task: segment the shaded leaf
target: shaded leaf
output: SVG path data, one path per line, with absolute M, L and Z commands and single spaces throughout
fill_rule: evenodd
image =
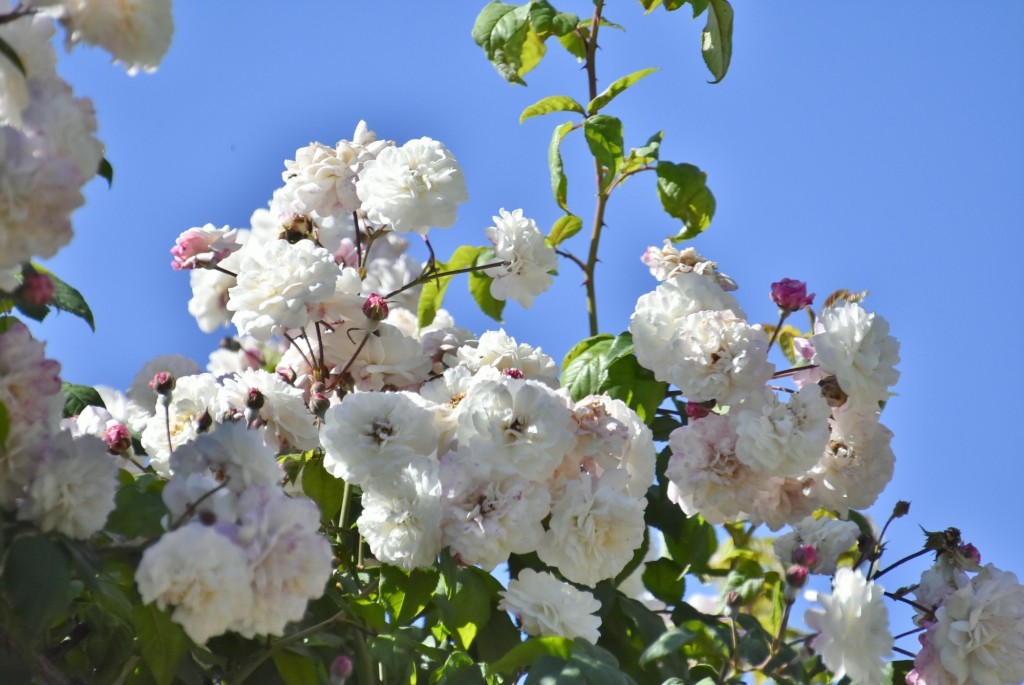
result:
M 0 36 L 0 54 L 7 58 L 23 76 L 27 78 L 27 72 L 23 62 L 10 45 Z
M 500 659 L 491 664 L 492 670 L 502 675 L 509 676 L 530 666 L 539 659 L 546 656 L 555 657 L 561 659 L 569 659 L 573 645 L 572 641 L 563 637 L 549 636 L 547 637 L 532 637 L 512 648 Z
M 62 417 L 65 418 L 71 418 L 77 416 L 87 406 L 105 407 L 103 400 L 95 389 L 89 386 L 64 382 L 63 381 L 61 390 L 65 398 L 65 402 Z
M 573 32 L 579 22 L 577 15 L 564 12 L 559 12 L 546 0 L 534 0 L 530 5 L 530 23 L 534 30 L 544 39 L 551 35 L 561 37 Z
M 657 168 L 659 197 L 663 207 L 668 214 L 683 221 L 684 231 L 672 238 L 673 243 L 693 238 L 709 226 L 715 211 L 715 199 L 706 185 L 706 174 L 694 165 L 658 162 Z
M 641 366 L 634 354 L 630 353 L 615 360 L 609 365 L 598 390 L 624 402 L 639 415 L 640 419 L 649 425 L 654 419 L 657 409 L 665 398 L 667 383 L 657 380 L 651 371 Z
M 647 563 L 642 576 L 644 585 L 656 598 L 670 606 L 676 606 L 685 594 L 685 571 L 677 562 L 667 558 L 660 558 Z
M 381 566 L 380 587 L 379 591 L 396 622 L 400 624 L 406 624 L 419 615 L 430 602 L 436 588 L 439 574 L 435 568 L 415 569 L 408 574 L 393 566 L 385 564 Z
M 302 473 L 301 482 L 303 492 L 320 508 L 321 520 L 328 521 L 332 520 L 339 514 L 344 498 L 345 482 L 331 475 L 324 467 L 322 457 L 306 460 Z
M 611 83 L 607 88 L 590 101 L 587 107 L 587 111 L 593 115 L 600 111 L 616 97 L 627 89 L 647 76 L 659 70 L 657 68 L 646 68 L 634 72 L 626 76 L 620 78 Z
M 158 537 L 164 532 L 163 519 L 169 512 L 162 498 L 163 481 L 151 474 L 144 474 L 136 479 L 126 472 L 122 472 L 128 481 L 120 487 L 115 497 L 115 508 L 108 517 L 105 529 L 131 539 L 139 537 Z
M 608 170 L 602 184 L 602 189 L 606 188 L 621 166 L 623 159 L 623 129 L 621 121 L 615 117 L 600 114 L 589 117 L 584 123 L 584 135 L 591 153 L 600 164 Z
M 154 604 L 134 606 L 133 611 L 133 622 L 142 654 L 143 661 L 149 669 L 158 685 L 170 685 L 174 680 L 178 664 L 187 652 L 189 641 L 182 628 L 172 621 L 168 612 L 159 610 Z
M 491 293 L 490 286 L 494 279 L 483 271 L 474 271 L 469 274 L 468 284 L 470 293 L 482 312 L 501 323 L 505 301 L 496 299 Z M 477 265 L 487 264 L 494 260 L 493 250 L 485 249 L 478 254 L 476 261 Z
M 569 121 L 555 128 L 549 145 L 548 158 L 553 195 L 559 207 L 568 213 L 567 198 L 567 181 L 560 152 L 560 145 L 564 137 L 573 127 L 573 122 Z
M 78 290 L 63 281 L 45 267 L 34 263 L 26 268 L 48 276 L 53 284 L 53 296 L 49 305 L 39 307 L 44 312 L 42 317 L 33 316 L 26 311 L 26 315 L 41 321 L 49 311 L 50 307 L 69 313 L 84 320 L 94 332 L 95 324 L 92 312 L 84 298 Z M 19 310 L 25 311 L 24 307 L 19 304 Z
M 98 175 L 106 180 L 108 184 L 108 187 L 112 187 L 113 178 L 114 174 L 114 170 L 110 162 L 105 158 L 101 158 L 97 172 Z
M 728 70 L 732 54 L 733 10 L 728 0 L 709 0 L 707 23 L 702 34 L 702 55 L 709 70 L 715 78 L 711 83 L 718 83 L 724 78 Z
M 449 275 L 429 279 L 422 287 L 417 309 L 419 327 L 423 328 L 431 324 L 442 304 L 449 283 L 455 275 Z M 459 246 L 447 262 L 436 264 L 438 271 L 448 271 L 462 269 L 475 265 L 478 257 L 487 248 L 468 246 Z
M 15 538 L 6 552 L 6 560 L 0 578 L 5 594 L 17 611 L 21 631 L 30 638 L 35 636 L 48 626 L 65 611 L 76 593 L 72 587 L 69 559 L 61 547 L 42 535 L 33 534 Z
M 640 658 L 640 664 L 645 665 L 677 653 L 687 644 L 695 638 L 696 634 L 685 629 L 677 627 L 667 631 L 659 636 L 643 653 Z
M 316 666 L 309 657 L 287 650 L 279 650 L 273 654 L 274 664 L 278 673 L 287 685 L 306 685 L 319 682 Z
M 551 247 L 555 247 L 578 233 L 582 227 L 582 219 L 570 213 L 562 216 L 555 222 L 549 234 L 546 239 L 546 243 Z
M 522 123 L 530 118 L 560 111 L 569 111 L 584 114 L 583 106 L 574 99 L 570 97 L 561 95 L 555 95 L 546 97 L 535 103 L 525 108 L 520 115 L 519 122 Z

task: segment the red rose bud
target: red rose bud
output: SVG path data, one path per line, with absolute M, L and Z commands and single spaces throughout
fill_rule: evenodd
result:
M 501 374 L 506 377 L 514 379 L 524 379 L 524 373 L 520 369 L 514 368 L 506 368 L 501 371 Z
M 710 413 L 710 409 L 698 403 L 692 402 L 688 402 L 686 405 L 685 410 L 687 417 L 691 420 L 697 420 L 705 417 Z
M 817 565 L 819 558 L 818 552 L 814 546 L 809 544 L 797 546 L 793 551 L 792 558 L 793 563 L 808 568 L 812 568 Z
M 967 543 L 960 546 L 959 551 L 963 556 L 977 564 L 980 564 L 981 560 L 981 556 L 979 551 L 972 543 Z
M 53 298 L 54 288 L 52 280 L 48 275 L 40 273 L 32 273 L 27 275 L 19 289 L 19 295 L 26 303 L 36 306 L 43 306 L 49 304 Z
M 781 309 L 792 312 L 799 310 L 813 303 L 815 295 L 813 293 L 808 296 L 805 282 L 787 278 L 771 284 L 770 297 Z
M 802 588 L 807 582 L 809 572 L 807 567 L 798 564 L 794 564 L 787 569 L 785 577 L 786 577 L 786 584 L 794 588 Z
M 175 377 L 166 371 L 162 371 L 155 374 L 148 386 L 158 394 L 164 396 L 170 396 L 175 386 Z
M 103 440 L 111 454 L 121 455 L 127 453 L 132 447 L 132 438 L 128 429 L 124 426 L 120 424 L 115 424 L 108 427 L 103 434 Z
M 362 309 L 364 314 L 372 321 L 382 321 L 387 318 L 389 311 L 387 300 L 381 296 L 375 293 L 371 293 L 364 304 Z
M 330 670 L 330 681 L 331 685 L 343 685 L 353 673 L 353 662 L 348 656 L 340 655 L 332 662 Z

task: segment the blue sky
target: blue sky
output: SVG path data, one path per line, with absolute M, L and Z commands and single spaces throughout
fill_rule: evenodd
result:
M 770 282 L 786 277 L 805 279 L 821 299 L 837 287 L 872 291 L 866 306 L 885 316 L 902 345 L 901 380 L 882 420 L 895 432 L 896 477 L 873 510 L 882 520 L 898 498 L 913 501 L 911 515 L 895 526 L 889 560 L 917 548 L 920 530 L 959 526 L 987 560 L 1017 572 L 1024 571 L 1022 461 L 1014 432 L 1024 372 L 1018 358 L 1024 333 L 1019 307 L 1024 271 L 1019 265 L 1024 218 L 1024 4 L 1002 0 L 971 11 L 963 3 L 773 3 L 737 0 L 732 70 L 721 84 L 711 86 L 698 50 L 702 25 L 683 11 L 644 17 L 637 2 L 611 2 L 605 15 L 627 27 L 626 33 L 603 29 L 598 69 L 603 84 L 642 67 L 663 67 L 608 107 L 625 122 L 627 145 L 641 145 L 654 131 L 665 130 L 662 158 L 701 166 L 719 203 L 714 222 L 693 244 L 740 283 L 739 299 L 754 321 L 772 321 L 776 311 L 766 296 Z M 586 102 L 585 76 L 569 56 L 555 46 L 524 88 L 505 84 L 468 36 L 478 4 L 328 1 L 231 3 L 213 0 L 175 3 L 176 35 L 159 72 L 130 78 L 102 52 L 81 47 L 61 60 L 61 72 L 79 94 L 93 98 L 115 178 L 112 189 L 95 179 L 88 188 L 88 203 L 75 214 L 76 238 L 49 266 L 84 292 L 96 312 L 97 333 L 65 314 L 37 328 L 70 381 L 124 387 L 147 359 L 174 351 L 203 362 L 220 337 L 202 335 L 187 312 L 188 277 L 170 270 L 168 250 L 181 230 L 204 224 L 243 226 L 279 184 L 284 160 L 312 140 L 333 144 L 364 118 L 381 137 L 402 141 L 425 135 L 443 141 L 463 164 L 471 196 L 454 227 L 431 236 L 442 259 L 460 244 L 481 244 L 492 214 L 521 207 L 546 228 L 561 214 L 551 198 L 545 147 L 560 114 L 517 124 L 520 109 L 549 94 L 568 94 Z M 637 257 L 678 228 L 659 208 L 652 178 L 638 176 L 611 199 L 598 283 L 602 331 L 624 331 L 638 296 L 656 286 Z M 579 271 L 564 261 L 557 285 L 528 311 L 510 303 L 504 326 L 515 338 L 542 347 L 557 359 L 587 331 Z M 592 173 L 579 138 L 566 144 L 571 206 L 588 219 L 593 207 Z M 494 325 L 473 309 L 457 281 L 449 305 L 460 324 L 481 333 Z M 558 9 L 588 14 L 591 3 L 562 1 Z M 910 583 L 923 566 L 891 583 Z

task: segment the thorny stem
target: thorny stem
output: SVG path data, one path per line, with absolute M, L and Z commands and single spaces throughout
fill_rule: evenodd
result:
M 384 299 L 388 300 L 407 290 L 426 282 L 431 279 L 478 271 L 501 266 L 507 266 L 511 263 L 505 260 L 502 260 L 482 265 L 476 265 L 459 269 L 439 272 L 432 272 L 429 268 L 421 275 L 409 283 L 396 290 L 391 292 L 384 296 Z

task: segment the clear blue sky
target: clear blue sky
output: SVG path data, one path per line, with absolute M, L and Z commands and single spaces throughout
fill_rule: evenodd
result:
M 912 515 L 896 526 L 891 558 L 918 545 L 918 524 L 931 530 L 958 524 L 988 562 L 1023 572 L 1024 461 L 1015 431 L 1020 422 L 1023 269 L 1019 266 L 1024 218 L 1024 3 L 1001 0 L 974 9 L 963 3 L 778 3 L 738 0 L 732 69 L 722 84 L 711 86 L 698 50 L 701 26 L 683 11 L 644 18 L 637 2 L 609 2 L 607 16 L 627 26 L 627 33 L 604 30 L 598 69 L 603 83 L 645 66 L 663 67 L 608 108 L 625 121 L 627 144 L 637 145 L 664 128 L 663 158 L 694 163 L 708 172 L 719 213 L 695 246 L 740 283 L 739 299 L 753 320 L 770 321 L 776 314 L 766 295 L 769 283 L 782 277 L 803 278 L 820 297 L 839 287 L 871 290 L 867 306 L 885 316 L 902 344 L 901 380 L 883 420 L 896 434 L 897 475 L 873 511 L 883 519 L 897 498 L 913 501 Z M 170 270 L 168 250 L 181 230 L 209 222 L 243 227 L 279 183 L 284 160 L 313 139 L 332 145 L 365 118 L 381 137 L 402 141 L 425 135 L 445 142 L 465 168 L 471 197 L 454 228 L 433 236 L 442 259 L 458 244 L 481 244 L 492 213 L 520 207 L 545 228 L 560 214 L 550 196 L 545 146 L 561 115 L 517 123 L 519 110 L 546 95 L 566 93 L 586 102 L 584 75 L 564 51 L 554 48 L 524 89 L 503 82 L 468 36 L 478 3 L 344 2 L 324 0 L 290 3 L 176 2 L 177 29 L 170 52 L 157 74 L 128 78 L 99 51 L 78 47 L 59 67 L 79 95 L 93 97 L 116 181 L 109 191 L 100 179 L 88 186 L 88 203 L 75 214 L 76 238 L 49 266 L 84 292 L 96 312 L 97 334 L 65 314 L 38 328 L 70 381 L 124 387 L 147 359 L 166 352 L 185 353 L 203 363 L 219 337 L 201 335 L 187 311 L 188 277 Z M 640 176 L 611 201 L 598 285 L 602 330 L 624 331 L 637 296 L 656 285 L 637 258 L 677 227 L 659 208 L 652 179 Z M 508 305 L 507 332 L 560 358 L 586 331 L 584 303 L 576 268 L 564 262 L 558 286 L 528 310 Z M 586 217 L 592 210 L 592 183 L 579 140 L 569 143 L 570 204 Z M 450 302 L 460 324 L 482 333 L 490 324 L 463 299 Z M 587 14 L 592 3 L 562 1 L 558 8 Z M 913 582 L 922 565 L 890 584 Z

